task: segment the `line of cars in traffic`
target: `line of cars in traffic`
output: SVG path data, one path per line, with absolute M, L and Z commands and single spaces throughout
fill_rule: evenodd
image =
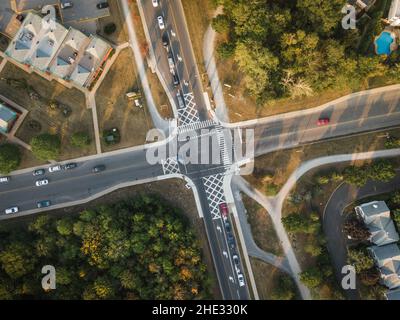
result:
M 229 212 L 229 211 L 228 207 L 226 203 L 220 203 L 219 205 L 219 209 L 222 216 L 226 233 L 227 237 L 228 244 L 233 253 L 232 258 L 234 265 L 240 288 L 241 287 L 245 285 L 244 278 L 244 277 L 240 269 L 239 257 L 235 251 L 236 245 L 232 230 L 231 225 L 228 218 Z
M 65 170 L 70 170 L 74 169 L 78 167 L 77 163 L 72 162 L 65 164 L 59 164 L 48 167 L 48 172 L 51 173 L 57 172 Z M 49 179 L 46 177 L 36 180 L 35 185 L 38 187 L 45 186 L 49 184 Z M 43 208 L 48 207 L 52 204 L 50 200 L 43 200 L 36 203 L 37 208 Z M 32 174 L 34 177 L 41 176 L 46 174 L 46 170 L 43 168 L 39 168 L 34 170 Z M 11 214 L 19 212 L 19 206 L 13 206 L 4 210 L 5 214 Z M 92 168 L 92 173 L 98 173 L 103 171 L 106 169 L 105 165 L 97 165 Z M 11 176 L 4 176 L 0 178 L 0 183 L 6 183 L 11 180 Z

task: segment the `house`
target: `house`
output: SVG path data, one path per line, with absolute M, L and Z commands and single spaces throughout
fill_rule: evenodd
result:
M 75 68 L 78 62 L 81 58 L 86 47 L 89 45 L 90 39 L 85 35 L 81 32 L 75 29 L 70 28 L 68 33 L 57 54 L 55 55 L 48 68 L 49 72 L 59 77 L 64 79 L 68 79 Z
M 81 87 L 89 87 L 112 51 L 111 45 L 98 37 L 92 35 L 88 37 L 81 32 L 71 27 L 68 30 L 60 24 L 51 20 L 47 15 L 43 18 L 33 13 L 28 13 L 22 24 L 20 29 L 9 45 L 5 53 L 8 56 L 18 62 L 42 72 L 46 72 L 64 80 L 70 80 Z
M 0 103 L 0 131 L 4 133 L 8 133 L 11 129 L 13 125 L 17 118 L 17 113 L 12 110 L 4 105 L 5 104 Z
M 61 45 L 68 32 L 69 31 L 57 22 L 52 23 L 49 16 L 44 18 L 34 14 L 29 13 L 23 22 L 19 31 L 13 39 L 5 52 L 5 54 L 11 57 L 18 62 L 34 67 L 41 71 L 45 71 Z
M 385 298 L 388 300 L 400 300 L 400 288 L 392 290 L 388 290 L 385 294 Z
M 356 212 L 363 220 L 371 234 L 370 239 L 372 243 L 378 246 L 382 246 L 388 244 L 396 242 L 399 240 L 399 236 L 396 230 L 393 222 L 391 218 L 389 209 L 384 201 L 375 201 L 366 203 L 356 207 L 355 210 Z
M 84 87 L 88 87 L 90 83 L 94 78 L 96 76 L 97 72 L 96 72 L 107 58 L 111 51 L 111 46 L 103 40 L 97 37 L 91 36 L 90 38 L 90 42 L 78 63 L 77 64 L 70 77 L 70 79 L 80 86 Z
M 357 13 L 362 15 L 363 14 L 366 12 L 375 4 L 376 0 L 349 0 L 348 3 L 356 8 Z
M 400 286 L 400 250 L 396 243 L 383 246 L 373 246 L 368 248 L 372 255 L 378 268 L 380 269 L 381 277 L 381 282 L 390 289 L 396 288 Z

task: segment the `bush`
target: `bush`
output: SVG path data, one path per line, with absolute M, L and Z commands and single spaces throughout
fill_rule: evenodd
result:
M 78 147 L 84 147 L 90 144 L 90 140 L 89 135 L 85 132 L 76 132 L 71 136 L 71 140 L 70 141 L 73 146 Z
M 400 209 L 396 209 L 392 211 L 393 218 L 397 226 L 397 229 L 400 230 Z
M 353 239 L 359 241 L 364 241 L 368 240 L 370 236 L 370 232 L 369 231 L 366 227 L 364 223 L 356 219 L 352 219 L 347 221 L 346 221 L 343 226 L 343 231 L 349 236 Z
M 220 44 L 219 44 L 217 48 L 217 52 L 218 56 L 222 59 L 227 59 L 233 56 L 235 49 L 235 45 L 232 43 L 228 42 L 224 42 Z
M 370 269 L 364 270 L 360 272 L 359 276 L 362 283 L 367 286 L 372 286 L 377 284 L 380 278 L 380 274 L 379 272 L 376 268 L 372 268 Z
M 354 265 L 356 272 L 359 273 L 364 270 L 370 269 L 374 266 L 374 262 L 373 258 L 369 255 L 368 251 L 364 248 L 352 248 L 348 250 L 348 263 L 352 265 Z
M 310 288 L 314 288 L 318 286 L 322 283 L 323 279 L 323 275 L 321 271 L 317 268 L 313 267 L 307 270 L 303 271 L 300 275 L 300 279 L 306 286 Z
M 319 176 L 316 178 L 316 182 L 321 185 L 325 185 L 329 183 L 330 182 L 330 178 L 326 176 Z
M 274 196 L 278 193 L 279 189 L 279 188 L 276 184 L 272 183 L 271 183 L 266 186 L 266 195 L 269 196 Z
M 395 148 L 399 148 L 400 146 L 400 139 L 395 137 L 389 137 L 385 143 L 385 148 L 388 149 Z
M 282 218 L 282 222 L 285 228 L 288 232 L 294 233 L 298 232 L 309 233 L 314 233 L 316 228 L 316 223 L 307 218 L 300 214 L 294 213 Z
M 107 24 L 104 28 L 104 33 L 108 35 L 110 35 L 115 32 L 117 27 L 116 26 L 114 23 L 111 23 Z
M 229 32 L 231 24 L 229 17 L 226 15 L 220 14 L 213 18 L 211 23 L 212 27 L 216 32 L 221 33 Z
M 21 153 L 19 148 L 15 145 L 7 143 L 0 145 L 0 173 L 5 174 L 7 174 L 12 171 L 18 168 L 20 164 L 21 160 Z
M 296 288 L 293 282 L 293 280 L 287 275 L 284 274 L 280 275 L 277 282 L 277 286 L 272 294 L 272 298 L 276 300 L 290 300 L 294 298 L 295 296 Z
M 31 139 L 31 143 L 30 144 L 32 148 L 32 152 L 35 156 L 37 158 L 41 160 L 47 160 L 56 159 L 60 153 L 61 143 L 59 136 L 45 133 L 35 137 Z

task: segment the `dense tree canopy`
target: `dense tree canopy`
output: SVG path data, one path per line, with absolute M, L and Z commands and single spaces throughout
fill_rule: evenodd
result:
M 61 142 L 59 136 L 45 133 L 35 137 L 31 139 L 30 146 L 31 144 L 33 154 L 40 160 L 52 160 L 57 158 L 60 152 Z
M 6 174 L 18 168 L 19 165 L 21 160 L 21 153 L 18 147 L 15 145 L 7 143 L 5 143 L 0 145 L 0 173 Z
M 232 56 L 245 76 L 247 89 L 251 95 L 261 101 L 285 96 L 294 97 L 316 94 L 324 89 L 339 89 L 358 86 L 369 78 L 383 75 L 387 76 L 399 60 L 393 56 L 385 63 L 371 51 L 372 35 L 381 30 L 377 28 L 364 28 L 364 24 L 381 23 L 378 16 L 371 20 L 365 19 L 358 24 L 356 30 L 344 30 L 340 24 L 345 15 L 341 11 L 348 0 L 294 0 L 290 1 L 272 0 L 218 0 L 224 7 L 224 12 L 213 19 L 212 26 L 216 31 L 225 35 L 228 41 L 221 44 L 222 48 L 217 50 L 221 58 L 227 58 Z M 374 9 L 378 14 L 382 14 L 382 7 L 385 3 L 379 0 Z M 361 44 L 365 44 L 368 48 L 360 49 Z M 361 39 L 369 35 L 369 40 Z M 388 69 L 388 62 L 393 66 Z M 399 77 L 394 72 L 393 77 Z
M 82 212 L 78 215 L 57 218 L 44 215 L 37 218 L 26 227 L 3 227 L 0 231 L 0 299 L 22 298 L 53 299 L 188 299 L 209 297 L 208 288 L 209 279 L 206 267 L 202 262 L 199 247 L 194 235 L 177 211 L 156 197 L 143 197 L 129 201 Z M 56 290 L 44 291 L 41 287 L 41 268 L 45 265 L 54 265 L 56 272 Z

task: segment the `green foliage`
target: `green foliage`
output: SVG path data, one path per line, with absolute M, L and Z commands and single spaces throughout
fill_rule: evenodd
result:
M 33 298 L 43 299 L 201 299 L 209 297 L 209 280 L 206 267 L 202 262 L 201 253 L 194 235 L 176 209 L 170 207 L 159 198 L 141 196 L 128 201 L 84 211 L 79 214 L 60 218 L 44 215 L 38 217 L 31 222 L 28 227 L 14 228 L 3 228 L 0 232 L 0 298 L 7 299 Z M 41 267 L 49 262 L 56 263 L 57 290 L 44 292 L 41 287 Z
M 108 35 L 109 35 L 113 34 L 116 30 L 117 28 L 115 24 L 114 23 L 111 23 L 107 24 L 104 28 L 104 33 Z
M 217 48 L 217 53 L 220 58 L 225 59 L 232 57 L 235 51 L 235 45 L 229 42 L 224 42 L 220 44 L 219 44 Z
M 374 266 L 374 262 L 373 258 L 369 255 L 368 251 L 364 248 L 350 248 L 348 251 L 348 263 L 354 266 L 357 273 L 361 272 L 361 271 L 370 269 Z
M 6 174 L 18 168 L 20 164 L 21 160 L 21 153 L 19 148 L 15 145 L 7 143 L 5 143 L 0 145 L 0 173 L 5 174 Z
M 282 218 L 282 222 L 285 228 L 288 232 L 295 233 L 299 232 L 308 233 L 313 233 L 318 230 L 320 226 L 319 221 L 314 221 L 310 218 L 308 218 L 303 215 L 295 213 L 294 213 Z
M 325 185 L 329 183 L 330 182 L 330 178 L 328 176 L 320 175 L 322 176 L 318 176 L 316 179 L 316 182 L 321 185 Z
M 389 137 L 385 143 L 385 147 L 386 149 L 399 148 L 400 146 L 400 139 L 395 137 Z
M 396 173 L 393 166 L 389 161 L 382 160 L 373 163 L 372 165 L 368 165 L 361 167 L 352 166 L 345 169 L 344 174 L 344 180 L 349 183 L 360 187 L 366 184 L 368 179 L 387 182 L 391 180 L 395 177 Z
M 320 269 L 315 267 L 312 267 L 300 273 L 300 279 L 306 286 L 310 288 L 314 288 L 318 286 L 322 283 L 324 279 L 323 278 L 324 276 Z
M 244 74 L 248 91 L 260 102 L 270 99 L 288 96 L 294 98 L 301 96 L 309 96 L 327 89 L 359 88 L 361 84 L 373 78 L 383 76 L 397 80 L 399 72 L 386 66 L 383 60 L 375 56 L 367 57 L 365 53 L 369 48 L 375 35 L 382 29 L 381 19 L 384 6 L 371 12 L 379 12 L 371 18 L 365 33 L 361 26 L 357 25 L 359 30 L 343 30 L 341 26 L 342 15 L 341 8 L 348 2 L 344 0 L 321 1 L 309 0 L 286 1 L 230 0 L 220 0 L 224 8 L 224 12 L 213 19 L 212 24 L 215 30 L 225 36 L 230 46 L 220 50 L 223 56 L 228 57 L 226 48 L 235 48 L 234 59 Z M 359 42 L 367 48 L 357 48 Z M 395 66 L 398 59 L 391 62 Z
M 277 285 L 273 293 L 272 294 L 272 298 L 275 300 L 291 300 L 295 297 L 296 287 L 293 281 L 289 276 L 285 274 L 281 274 L 278 279 L 277 281 Z
M 60 152 L 61 142 L 59 136 L 45 133 L 32 138 L 30 144 L 32 148 L 32 152 L 35 156 L 37 158 L 41 160 L 52 160 L 57 158 Z
M 87 132 L 75 132 L 71 137 L 71 141 L 70 141 L 73 146 L 82 148 L 90 144 L 90 138 Z
M 396 210 L 392 210 L 392 214 L 398 230 L 400 230 L 400 209 L 394 209 Z
M 212 21 L 211 24 L 214 30 L 219 33 L 224 33 L 229 31 L 231 24 L 229 17 L 227 15 L 219 14 L 221 15 L 217 15 Z
M 390 199 L 392 203 L 396 205 L 400 205 L 400 191 L 396 191 L 391 197 L 391 199 Z
M 274 196 L 278 193 L 279 189 L 279 188 L 276 184 L 272 183 L 268 183 L 266 187 L 266 192 L 265 192 L 267 196 Z

